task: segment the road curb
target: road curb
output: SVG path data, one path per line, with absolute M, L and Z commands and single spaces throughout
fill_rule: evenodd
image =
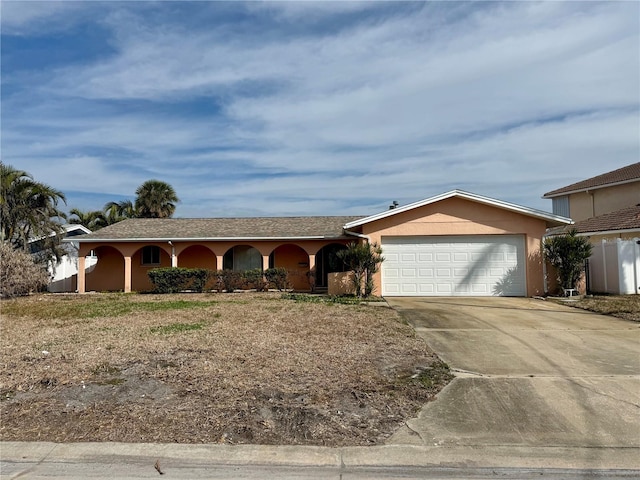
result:
M 432 446 L 390 445 L 371 447 L 344 447 L 336 448 L 309 446 L 229 445 L 208 444 L 194 445 L 176 444 L 78 443 L 24 442 L 0 442 L 0 459 L 4 462 L 35 464 L 63 462 L 92 463 L 152 463 L 158 460 L 163 464 L 220 465 L 309 467 L 362 468 L 393 467 L 423 468 L 432 467 L 468 468 L 475 467 L 562 469 L 615 469 L 640 470 L 640 448 L 604 447 L 580 447 L 482 446 Z

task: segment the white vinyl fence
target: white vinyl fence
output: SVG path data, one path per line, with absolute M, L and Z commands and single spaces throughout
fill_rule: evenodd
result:
M 601 244 L 594 245 L 592 255 L 589 260 L 589 291 L 596 293 L 625 294 L 640 294 L 640 239 L 636 238 L 632 240 L 621 240 L 609 241 L 603 240 Z

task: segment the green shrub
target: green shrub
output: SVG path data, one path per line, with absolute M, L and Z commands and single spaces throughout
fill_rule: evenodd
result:
M 592 253 L 592 246 L 588 238 L 578 236 L 576 230 L 572 229 L 568 233 L 545 238 L 542 244 L 544 256 L 549 263 L 556 269 L 557 277 L 560 287 L 566 289 L 575 287 L 585 269 L 585 263 Z
M 229 293 L 231 293 L 238 289 L 242 288 L 244 282 L 241 273 L 230 269 L 226 269 L 222 270 L 218 270 L 216 273 L 218 291 L 225 290 Z
M 342 260 L 352 274 L 352 280 L 353 290 L 355 294 L 359 298 L 363 296 L 367 297 L 372 295 L 374 288 L 373 275 L 379 270 L 380 264 L 385 260 L 382 256 L 382 249 L 375 243 L 361 243 L 353 242 L 348 245 L 346 249 L 338 251 L 336 254 L 339 259 Z
M 282 267 L 276 268 L 270 268 L 265 271 L 264 274 L 266 281 L 272 286 L 280 291 L 287 290 L 285 289 L 290 288 L 289 275 L 288 270 Z
M 268 285 L 264 278 L 263 273 L 261 269 L 252 269 L 241 272 L 241 276 L 243 281 L 243 288 L 248 289 L 254 288 L 258 291 L 264 291 Z
M 159 268 L 153 269 L 148 272 L 149 277 L 154 286 L 154 291 L 161 293 L 175 293 L 186 290 L 192 290 L 198 292 L 202 292 L 206 284 L 212 273 L 210 270 L 198 268 L 189 268 L 170 267 L 166 268 Z

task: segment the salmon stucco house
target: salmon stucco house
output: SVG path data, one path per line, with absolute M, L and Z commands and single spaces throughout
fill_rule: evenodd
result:
M 542 294 L 544 288 L 543 267 L 539 252 L 541 240 L 547 229 L 572 223 L 568 218 L 459 190 L 456 190 L 369 216 L 326 216 L 302 217 L 129 219 L 92 233 L 74 238 L 79 244 L 78 292 L 94 290 L 144 291 L 152 288 L 147 273 L 151 268 L 172 266 L 243 270 L 253 268 L 285 267 L 289 272 L 295 290 L 327 287 L 329 273 L 343 270 L 334 253 L 354 241 L 378 242 L 382 247 L 385 260 L 375 278 L 376 292 L 385 296 L 530 296 Z M 97 258 L 96 266 L 85 275 L 86 257 Z

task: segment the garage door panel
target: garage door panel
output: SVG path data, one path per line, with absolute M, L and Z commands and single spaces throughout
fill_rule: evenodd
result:
M 404 262 L 415 262 L 416 260 L 416 254 L 414 253 L 402 253 L 400 256 L 401 261 Z
M 385 272 L 388 279 L 395 279 L 399 278 L 399 270 L 396 268 L 390 268 L 385 271 Z
M 429 294 L 433 294 L 435 290 L 434 288 L 434 284 L 430 283 L 420 283 L 419 285 L 419 289 L 420 293 L 424 295 Z
M 385 260 L 389 261 L 390 263 L 394 263 L 394 264 L 398 262 L 399 258 L 398 254 L 394 253 L 386 253 L 385 256 Z
M 412 294 L 417 292 L 418 291 L 417 286 L 416 284 L 403 284 L 401 287 L 401 291 L 406 294 Z
M 416 278 L 416 269 L 409 269 L 405 268 L 401 270 L 401 278 L 410 279 L 412 280 Z
M 383 253 L 385 260 L 382 265 L 382 295 L 502 295 L 522 296 L 526 294 L 524 246 L 524 236 L 518 235 L 488 236 L 413 237 L 383 237 L 382 242 Z

